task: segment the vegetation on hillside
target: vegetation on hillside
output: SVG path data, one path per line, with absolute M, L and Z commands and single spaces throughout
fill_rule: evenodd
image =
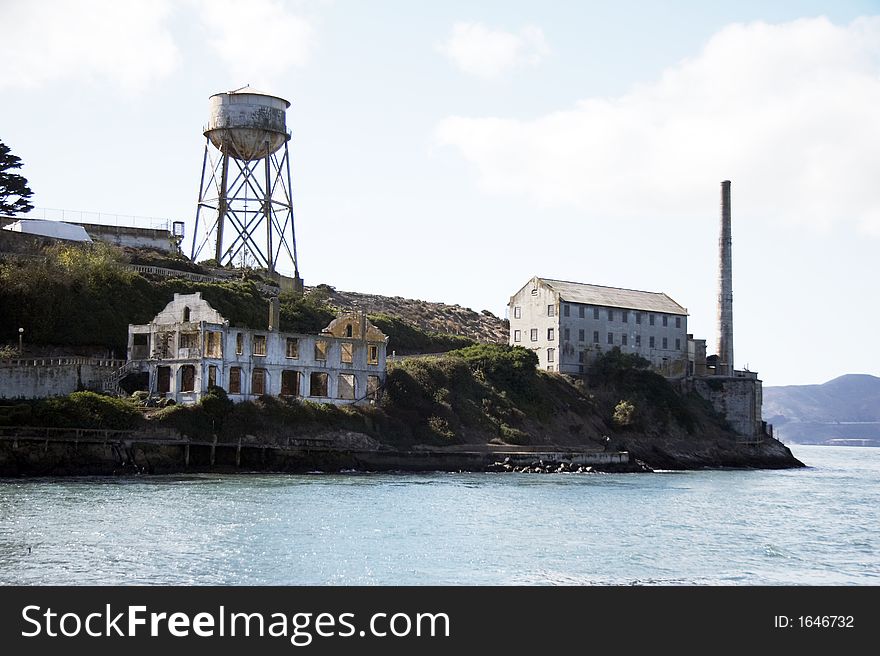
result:
M 668 381 L 644 368 L 640 362 L 613 352 L 598 361 L 585 381 L 537 370 L 537 358 L 530 349 L 482 343 L 442 355 L 410 358 L 390 364 L 380 401 L 375 405 L 343 406 L 265 396 L 254 401 L 232 404 L 222 389 L 213 387 L 195 406 L 171 406 L 150 412 L 148 420 L 142 417 L 135 400 L 112 399 L 84 391 L 64 398 L 25 402 L 0 401 L 0 425 L 36 425 L 107 428 L 165 427 L 193 439 L 232 442 L 244 437 L 281 444 L 285 438 L 340 431 L 363 434 L 389 446 L 406 449 L 416 445 L 439 446 L 478 444 L 604 446 L 611 435 L 617 440 L 643 436 L 702 434 L 702 429 L 724 430 L 720 420 L 705 400 L 677 394 Z
M 128 325 L 148 323 L 177 293 L 199 293 L 234 326 L 261 327 L 268 323 L 268 302 L 260 286 L 267 282 L 258 276 L 219 282 L 195 282 L 182 278 L 146 277 L 129 269 L 130 255 L 105 243 L 97 242 L 87 246 L 61 244 L 49 246 L 31 258 L 0 261 L 0 334 L 12 343 L 23 327 L 26 344 L 78 347 L 103 347 L 122 357 L 126 349 Z M 285 291 L 279 295 L 281 331 L 317 334 L 337 315 L 337 309 L 329 302 L 330 286 L 320 285 L 302 297 Z M 372 318 L 391 338 L 388 349 L 402 353 L 441 352 L 471 344 L 473 340 L 423 331 L 396 317 L 376 315 Z M 158 266 L 167 266 L 172 261 L 152 261 Z
M 400 355 L 430 353 L 440 353 L 476 344 L 474 340 L 467 337 L 423 330 L 416 327 L 400 318 L 381 313 L 368 315 L 371 322 L 389 337 L 388 352 Z
M 119 399 L 86 391 L 79 391 L 66 396 L 22 401 L 3 400 L 0 404 L 0 425 L 27 426 L 43 426 L 67 428 L 110 429 L 120 430 L 133 429 L 141 425 L 141 416 L 134 401 L 129 399 Z
M 618 430 L 664 432 L 673 424 L 683 427 L 688 433 L 693 433 L 698 427 L 698 417 L 703 416 L 718 421 L 709 403 L 696 394 L 682 395 L 661 375 L 649 369 L 650 363 L 640 355 L 622 353 L 618 346 L 599 355 L 589 367 L 586 382 L 596 398 L 600 400 L 600 412 L 603 418 L 608 418 Z

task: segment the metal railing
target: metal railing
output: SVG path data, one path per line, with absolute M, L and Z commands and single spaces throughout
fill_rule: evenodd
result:
M 57 366 L 90 365 L 98 367 L 117 368 L 124 364 L 126 360 L 118 359 L 109 359 L 81 357 L 43 357 L 41 358 L 24 358 L 0 359 L 0 366 L 23 367 L 42 367 Z
M 48 427 L 20 426 L 0 426 L 0 439 L 24 439 L 33 438 L 38 439 L 71 440 L 94 439 L 102 441 L 113 438 L 131 436 L 134 430 L 78 428 Z

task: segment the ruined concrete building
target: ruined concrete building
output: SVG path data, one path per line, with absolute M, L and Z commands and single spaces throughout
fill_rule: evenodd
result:
M 667 375 L 684 375 L 688 369 L 687 310 L 664 293 L 640 291 L 534 277 L 511 297 L 508 306 L 510 325 L 509 343 L 536 351 L 541 369 L 571 374 L 583 374 L 587 365 L 600 353 L 618 347 L 622 352 L 636 354 L 648 360 L 655 369 Z
M 148 325 L 129 325 L 128 360 L 124 374 L 130 376 L 140 374 L 143 389 L 183 404 L 196 403 L 211 385 L 222 387 L 233 401 L 249 400 L 264 395 L 303 398 L 325 403 L 346 404 L 375 399 L 385 379 L 387 337 L 361 313 L 347 312 L 334 319 L 319 335 L 278 332 L 278 299 L 270 307 L 268 329 L 235 328 L 199 294 L 178 294 Z

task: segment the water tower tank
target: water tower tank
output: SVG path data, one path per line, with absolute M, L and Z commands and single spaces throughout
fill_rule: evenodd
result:
M 209 123 L 204 133 L 215 147 L 223 153 L 242 161 L 258 160 L 278 151 L 291 137 L 286 128 L 286 111 L 290 104 L 286 99 L 263 93 L 247 86 L 237 90 L 215 94 L 209 98 Z

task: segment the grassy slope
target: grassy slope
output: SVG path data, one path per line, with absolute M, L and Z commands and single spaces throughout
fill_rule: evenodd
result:
M 97 243 L 88 247 L 61 245 L 45 247 L 35 258 L 0 261 L 0 335 L 16 336 L 23 326 L 28 346 L 61 346 L 74 350 L 87 347 L 114 350 L 119 356 L 126 350 L 128 325 L 148 323 L 177 293 L 198 292 L 234 326 L 260 327 L 268 321 L 267 300 L 253 280 L 236 280 L 219 283 L 198 283 L 182 279 L 149 279 L 124 267 L 133 256 L 103 243 Z M 466 338 L 420 330 L 399 317 L 381 314 L 370 317 L 390 337 L 389 349 L 402 353 L 442 352 L 474 343 Z M 304 297 L 281 294 L 281 331 L 317 333 L 336 316 L 336 309 L 329 302 L 330 288 L 319 286 Z

